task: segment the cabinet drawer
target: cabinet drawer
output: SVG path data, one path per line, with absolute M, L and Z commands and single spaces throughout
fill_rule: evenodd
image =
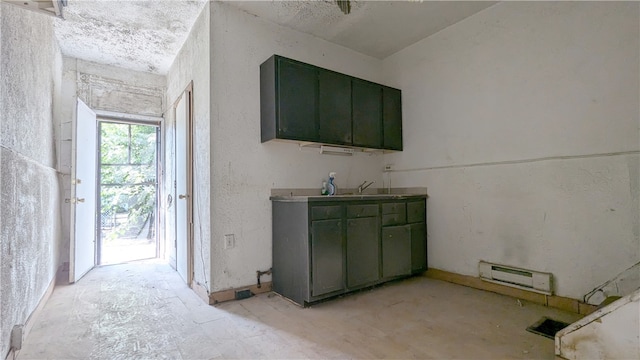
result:
M 405 203 L 403 202 L 401 203 L 383 203 L 382 206 L 382 214 L 402 214 L 406 213 Z
M 378 216 L 378 204 L 368 204 L 366 205 L 351 205 L 347 206 L 347 217 L 350 218 L 373 217 Z
M 406 223 L 406 204 L 403 202 L 399 203 L 382 203 L 382 226 L 398 225 L 402 225 Z
M 422 200 L 419 201 L 407 202 L 407 223 L 414 223 L 425 222 L 425 202 Z
M 406 214 L 407 213 L 403 212 L 402 213 L 394 214 L 390 214 L 382 215 L 382 225 L 384 226 L 397 225 L 402 225 L 406 224 Z
M 312 207 L 311 212 L 311 216 L 312 220 L 341 219 L 341 208 L 340 204 L 335 206 L 316 206 Z

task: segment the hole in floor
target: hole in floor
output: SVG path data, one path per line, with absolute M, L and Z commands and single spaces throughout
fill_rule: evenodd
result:
M 551 339 L 555 339 L 555 334 L 569 325 L 569 323 L 562 322 L 545 317 L 543 317 L 533 325 L 529 326 L 526 330 L 533 333 L 544 336 Z

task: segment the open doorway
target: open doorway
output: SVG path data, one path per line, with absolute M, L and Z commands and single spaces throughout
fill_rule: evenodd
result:
M 132 122 L 120 122 L 98 119 L 99 129 L 98 187 L 99 229 L 97 252 L 97 261 L 99 265 L 113 264 L 159 257 L 158 227 L 158 155 L 160 126 L 153 124 L 147 124 Z

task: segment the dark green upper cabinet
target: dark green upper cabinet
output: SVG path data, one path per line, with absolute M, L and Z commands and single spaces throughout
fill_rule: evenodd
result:
M 293 60 L 275 55 L 260 65 L 261 116 L 261 142 L 278 139 L 348 146 L 373 149 L 402 150 L 402 130 L 401 91 Z
M 353 137 L 353 145 L 356 146 L 370 148 L 382 148 L 382 87 L 377 84 L 356 79 L 352 79 L 352 85 Z
M 352 115 L 351 110 L 351 77 L 330 71 L 320 70 L 318 74 L 319 96 L 318 122 L 319 128 L 319 140 L 324 143 L 347 145 L 352 145 L 352 140 L 351 119 Z
M 318 137 L 317 117 L 317 68 L 310 65 L 280 57 L 272 57 L 261 65 L 261 140 L 264 142 L 275 138 L 284 139 L 310 141 L 316 141 Z
M 402 150 L 403 146 L 402 135 L 402 116 L 401 95 L 401 91 L 399 90 L 387 87 L 382 87 L 383 101 L 383 134 L 384 132 L 383 148 L 393 150 Z
M 317 104 L 317 69 L 311 66 L 281 58 L 279 58 L 278 63 L 279 83 L 278 100 L 277 104 L 279 117 L 278 131 L 284 138 L 306 140 L 312 141 L 317 139 L 316 112 Z

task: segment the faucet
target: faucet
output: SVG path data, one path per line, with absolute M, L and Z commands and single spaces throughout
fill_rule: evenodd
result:
M 377 181 L 371 181 L 368 185 L 366 179 L 363 183 L 358 186 L 358 194 L 362 194 L 363 191 L 375 183 Z

